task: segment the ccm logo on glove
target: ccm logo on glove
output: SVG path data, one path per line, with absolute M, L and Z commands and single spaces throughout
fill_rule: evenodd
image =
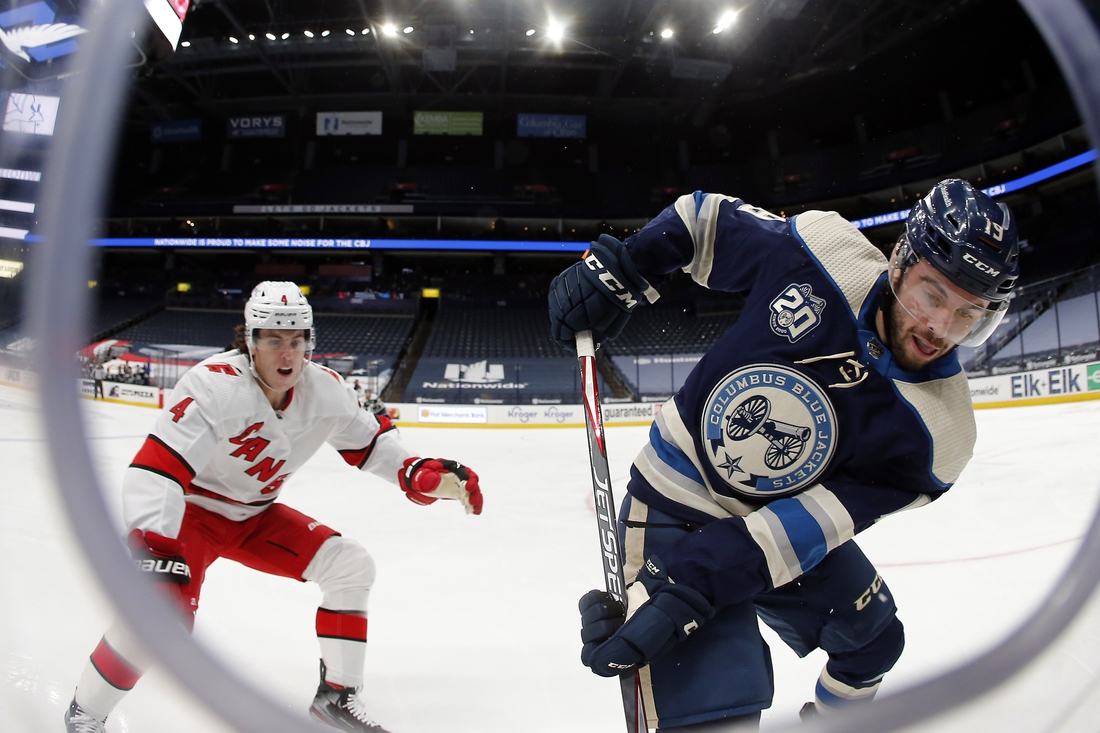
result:
M 398 472 L 399 485 L 412 502 L 422 505 L 429 505 L 440 499 L 457 500 L 462 503 L 468 514 L 480 514 L 482 510 L 483 500 L 478 481 L 478 476 L 473 470 L 453 460 L 412 457 L 405 460 L 403 469 Z
M 636 306 L 638 302 L 631 293 L 600 261 L 594 253 L 590 250 L 585 253 L 584 262 L 590 270 L 596 273 L 598 278 L 613 295 L 624 303 L 628 309 Z

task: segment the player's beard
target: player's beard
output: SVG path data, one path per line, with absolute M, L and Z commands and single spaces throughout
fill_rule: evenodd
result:
M 933 343 L 940 340 L 925 334 L 920 334 L 918 330 L 906 323 L 908 314 L 898 301 L 892 289 L 887 286 L 884 290 L 881 304 L 885 334 L 883 334 L 883 340 L 891 352 L 896 364 L 906 370 L 917 371 L 950 352 L 950 348 L 937 354 L 934 358 L 916 358 L 907 350 L 906 345 L 911 333 L 916 333 Z

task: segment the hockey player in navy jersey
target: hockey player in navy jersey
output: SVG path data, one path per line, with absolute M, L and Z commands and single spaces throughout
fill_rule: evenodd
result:
M 967 381 L 953 349 L 983 342 L 1002 319 L 1019 272 L 1016 230 L 1010 211 L 960 179 L 943 180 L 915 205 L 888 259 L 838 213 L 810 211 L 786 220 L 729 196 L 698 193 L 682 197 L 624 243 L 603 235 L 583 259 L 553 280 L 550 295 L 552 334 L 565 348 L 573 348 L 574 333 L 590 329 L 597 343 L 615 338 L 638 303 L 653 302 L 668 275 L 680 267 L 703 287 L 745 293 L 746 303 L 737 323 L 706 353 L 653 423 L 648 443 L 635 460 L 619 519 L 628 589 L 626 610 L 600 590 L 582 597 L 582 662 L 603 677 L 638 668 L 650 726 L 663 731 L 722 731 L 753 727 L 774 693 L 769 652 L 758 631 L 758 615 L 801 657 L 820 647 L 829 655 L 805 714 L 826 715 L 844 707 L 868 703 L 903 650 L 903 631 L 890 590 L 851 538 L 887 515 L 927 504 L 949 489 L 972 456 L 975 428 Z
M 130 548 L 138 568 L 160 583 L 178 605 L 186 624 L 192 625 L 206 568 L 221 556 L 266 573 L 317 583 L 323 595 L 315 620 L 321 655 L 321 680 L 309 714 L 339 730 L 386 732 L 371 720 L 356 696 L 362 684 L 367 632 L 367 604 L 375 573 L 373 559 L 359 543 L 275 500 L 295 472 L 327 441 L 353 467 L 379 475 L 398 485 L 415 504 L 428 505 L 440 499 L 458 500 L 469 513 L 480 514 L 482 498 L 476 473 L 456 461 L 418 458 L 403 446 L 389 418 L 362 410 L 338 374 L 309 360 L 315 343 L 312 309 L 296 284 L 266 281 L 255 287 L 245 308 L 245 323 L 233 350 L 205 359 L 185 374 L 126 473 L 123 486 L 123 507 Z M 149 665 L 149 658 L 118 622 L 107 631 L 89 659 L 65 717 L 67 733 L 103 733 L 106 718 Z

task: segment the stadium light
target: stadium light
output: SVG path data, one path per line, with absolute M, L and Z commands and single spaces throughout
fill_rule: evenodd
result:
M 354 36 L 356 35 L 354 31 L 350 29 L 345 29 L 345 33 L 350 36 Z
M 397 30 L 395 26 L 391 23 L 386 23 L 382 28 L 384 34 L 388 37 L 395 37 L 397 34 Z
M 664 28 L 660 34 L 661 38 L 666 39 L 672 38 L 674 34 L 673 30 L 669 28 Z
M 736 20 L 738 16 L 737 11 L 731 11 L 727 11 L 720 17 L 716 26 L 711 33 L 715 34 L 720 34 L 729 28 Z
M 321 34 L 322 37 L 326 37 L 330 35 L 331 31 L 329 30 L 324 30 Z
M 533 29 L 528 29 L 525 34 L 528 38 L 536 33 L 536 30 L 532 28 Z
M 412 33 L 414 31 L 414 27 L 412 26 L 408 26 L 403 29 L 403 33 L 407 35 L 408 34 Z
M 239 42 L 237 38 L 230 36 L 228 39 L 231 43 L 236 44 L 240 43 Z
M 290 33 L 289 32 L 285 32 L 281 35 L 281 39 L 284 40 L 288 39 L 290 37 Z
M 265 35 L 267 39 L 272 41 L 276 40 L 276 36 L 272 33 L 269 32 L 265 34 Z
M 555 21 L 551 20 L 548 29 L 547 34 L 551 41 L 556 42 L 560 42 L 564 35 L 564 29 L 563 25 Z
M 255 35 L 249 33 L 248 38 L 251 41 L 255 41 Z
M 190 41 L 184 41 L 180 43 L 181 48 L 182 47 L 190 47 L 191 44 Z
M 369 35 L 370 31 L 370 28 L 365 28 L 361 30 L 361 35 Z
M 313 38 L 314 37 L 314 33 L 310 30 L 306 30 L 303 32 L 305 36 L 309 38 Z

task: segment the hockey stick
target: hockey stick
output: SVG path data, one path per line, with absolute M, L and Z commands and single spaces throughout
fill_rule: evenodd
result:
M 576 334 L 577 349 L 584 403 L 593 491 L 601 547 L 606 590 L 627 609 L 623 568 L 623 553 L 619 541 L 616 524 L 615 507 L 612 491 L 599 398 L 595 357 L 595 346 L 591 331 L 583 331 Z M 630 671 L 619 676 L 626 724 L 628 733 L 646 733 L 647 729 L 637 671 Z

